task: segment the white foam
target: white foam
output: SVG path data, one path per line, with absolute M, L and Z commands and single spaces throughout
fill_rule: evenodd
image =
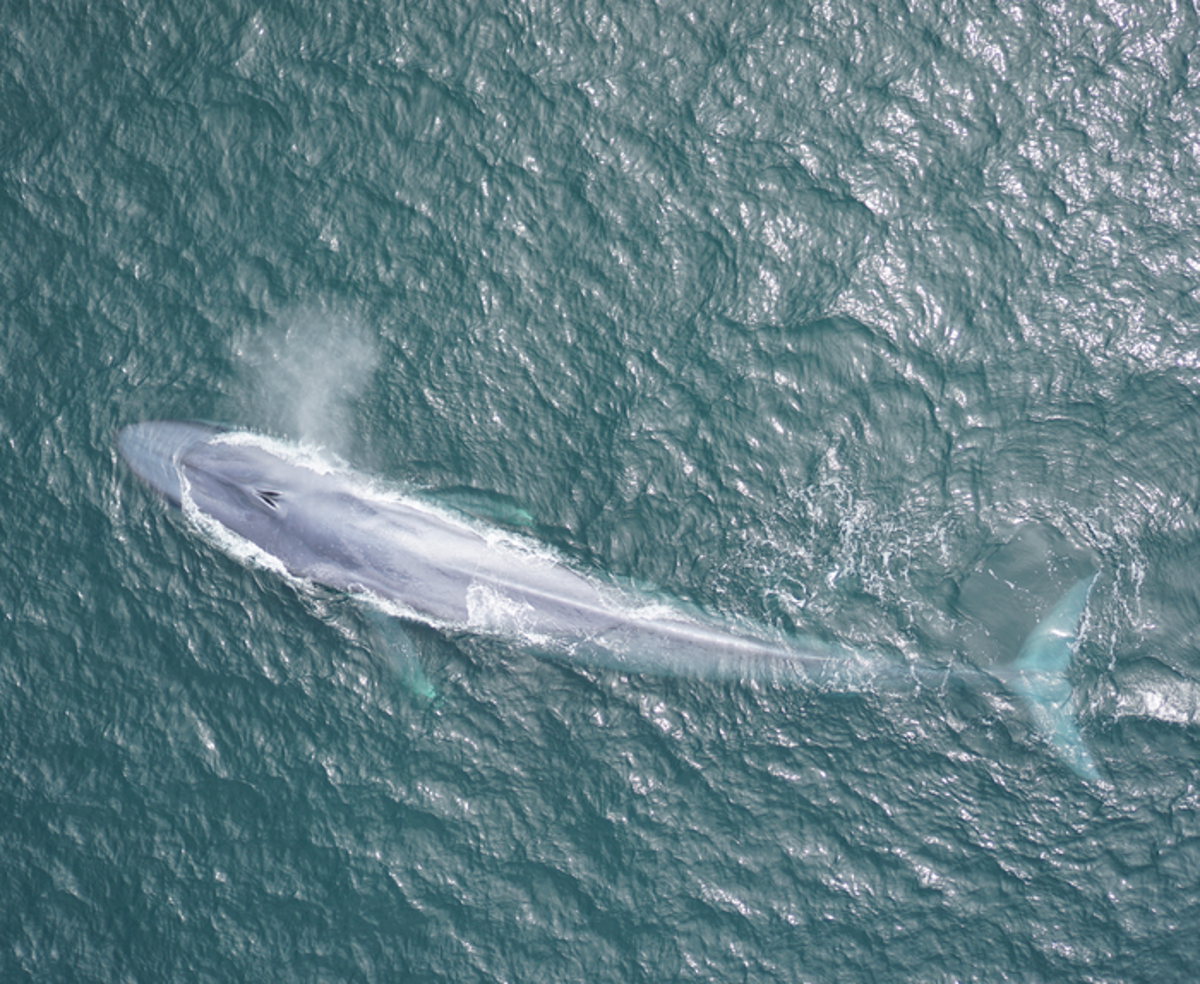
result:
M 321 446 L 305 442 L 288 441 L 248 431 L 227 431 L 216 435 L 207 443 L 259 448 L 288 463 L 322 474 L 344 473 L 349 475 L 353 474 L 347 466 Z
M 478 633 L 533 639 L 535 635 L 530 626 L 536 614 L 531 604 L 512 598 L 492 586 L 474 582 L 467 589 L 466 595 L 468 619 L 467 628 Z

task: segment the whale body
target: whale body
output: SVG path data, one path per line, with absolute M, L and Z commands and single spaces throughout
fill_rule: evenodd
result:
M 353 595 L 390 613 L 438 628 L 508 638 L 559 659 L 641 672 L 824 683 L 843 688 L 862 688 L 897 677 L 919 678 L 923 672 L 904 663 L 819 640 L 779 636 L 742 626 L 732 628 L 708 616 L 622 590 L 599 576 L 577 569 L 537 542 L 385 488 L 351 470 L 331 464 L 297 446 L 252 434 L 189 421 L 152 421 L 125 426 L 116 436 L 120 454 L 143 481 L 230 552 L 301 582 L 314 582 Z M 1034 722 L 1056 753 L 1086 779 L 1100 776 L 1075 727 L 1073 697 L 1066 675 L 1090 580 L 1079 582 L 1030 636 L 1011 669 L 989 673 L 1025 700 Z

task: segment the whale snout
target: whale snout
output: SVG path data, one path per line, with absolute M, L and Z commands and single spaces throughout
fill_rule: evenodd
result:
M 183 454 L 194 446 L 206 442 L 222 431 L 212 425 L 187 421 L 150 421 L 125 426 L 116 434 L 116 444 L 121 455 L 138 476 L 172 505 L 178 508 L 181 504 L 182 494 L 178 463 Z

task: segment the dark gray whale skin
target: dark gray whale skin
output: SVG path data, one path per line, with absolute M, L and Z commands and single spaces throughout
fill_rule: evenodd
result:
M 900 680 L 944 681 L 945 671 L 923 672 L 892 660 L 816 640 L 777 637 L 731 629 L 707 617 L 641 598 L 574 569 L 533 543 L 402 496 L 381 492 L 362 476 L 306 459 L 255 435 L 188 421 L 152 421 L 125 426 L 117 435 L 118 450 L 135 473 L 161 497 L 203 527 L 213 524 L 247 542 L 294 578 L 319 583 L 383 606 L 385 610 L 444 629 L 506 637 L 557 658 L 641 672 L 823 683 L 844 689 Z M 1001 681 L 1025 699 L 1058 754 L 1087 779 L 1099 776 L 1075 728 L 1066 671 L 1091 580 L 1079 583 L 1033 632 L 1008 675 L 977 675 L 983 681 Z

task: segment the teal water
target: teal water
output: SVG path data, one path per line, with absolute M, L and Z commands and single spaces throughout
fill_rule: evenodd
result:
M 5 2 L 0 20 L 0 518 L 0 980 L 729 981 L 936 980 L 1175 981 L 1194 977 L 1200 921 L 1200 617 L 1197 441 L 1200 436 L 1200 59 L 1193 8 L 1167 4 L 729 5 Z M 1012 699 L 967 691 L 845 694 L 563 667 L 514 646 L 412 628 L 409 639 L 442 697 L 431 705 L 400 685 L 374 627 L 340 597 L 302 593 L 211 548 L 139 486 L 115 456 L 115 428 L 152 417 L 199 417 L 323 444 L 365 472 L 429 487 L 485 490 L 506 497 L 580 560 L 733 619 L 885 649 L 916 665 L 976 669 L 1006 658 L 1080 568 L 1099 569 L 1072 678 L 1102 783 L 1087 784 L 1047 752 Z

